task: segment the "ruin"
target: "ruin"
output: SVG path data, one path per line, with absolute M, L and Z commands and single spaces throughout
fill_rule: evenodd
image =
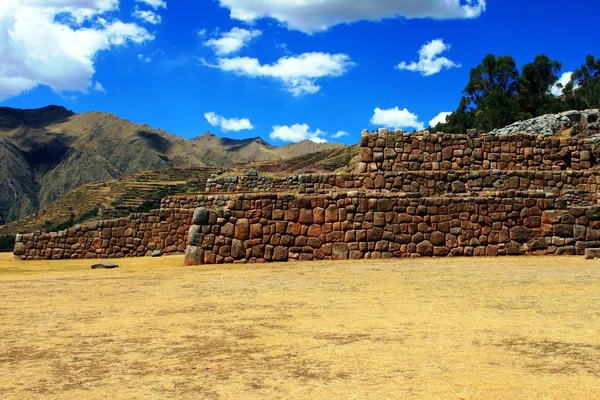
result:
M 216 176 L 208 180 L 205 194 L 181 195 L 163 199 L 160 210 L 111 221 L 102 221 L 79 225 L 58 233 L 34 233 L 17 236 L 14 254 L 22 259 L 111 258 L 149 255 L 158 249 L 164 254 L 186 253 L 186 265 L 301 260 L 334 260 L 434 256 L 582 255 L 586 249 L 600 247 L 600 208 L 598 196 L 600 176 L 596 168 L 600 155 L 600 146 L 596 136 L 513 134 L 412 134 L 382 129 L 374 133 L 363 131 L 356 168 L 350 174 L 304 174 L 277 179 L 253 174 L 236 177 Z
M 488 135 L 468 134 L 410 134 L 382 129 L 375 133 L 362 132 L 358 166 L 352 174 L 322 175 L 302 175 L 280 179 L 250 176 L 209 179 L 207 190 L 211 195 L 165 199 L 165 206 L 196 209 L 188 239 L 186 265 L 217 263 L 362 259 L 431 256 L 574 255 L 600 245 L 600 208 L 598 201 L 599 175 L 594 168 L 600 150 L 595 139 L 527 134 Z

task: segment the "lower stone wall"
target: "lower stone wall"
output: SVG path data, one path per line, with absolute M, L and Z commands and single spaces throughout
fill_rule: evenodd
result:
M 495 196 L 467 198 L 435 197 L 408 198 L 382 193 L 348 192 L 315 196 L 307 195 L 250 195 L 220 196 L 223 206 L 196 208 L 186 256 L 186 265 L 244 262 L 261 262 L 299 260 L 332 260 L 433 256 L 452 256 L 551 255 L 583 254 L 586 248 L 600 247 L 600 207 L 567 207 L 564 200 L 548 198 L 544 195 L 520 197 L 518 193 L 499 193 Z
M 16 240 L 14 254 L 23 260 L 55 259 L 112 258 L 143 256 L 149 255 L 156 250 L 160 250 L 162 254 L 184 254 L 188 239 L 188 232 L 191 225 L 193 210 L 187 209 L 163 209 L 151 211 L 147 214 L 133 214 L 128 218 L 100 221 L 77 225 L 67 230 L 55 233 L 43 233 L 39 232 L 21 235 L 17 235 Z

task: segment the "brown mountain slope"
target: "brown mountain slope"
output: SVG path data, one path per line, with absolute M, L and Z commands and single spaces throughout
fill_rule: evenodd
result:
M 111 114 L 96 112 L 76 114 L 62 107 L 50 106 L 39 109 L 25 110 L 0 107 L 0 224 L 14 220 L 49 205 L 65 194 L 88 183 L 111 180 L 142 171 L 162 169 L 179 166 L 220 166 L 259 161 L 278 161 L 308 152 L 343 147 L 339 144 L 316 145 L 303 143 L 280 148 L 272 146 L 259 138 L 240 140 L 221 138 L 208 134 L 189 140 L 152 128 L 147 125 L 136 124 Z
M 192 192 L 196 193 L 205 191 L 206 179 L 218 169 L 214 168 L 192 167 L 185 168 L 171 168 L 154 171 L 148 171 L 126 176 L 121 179 L 90 183 L 69 192 L 45 208 L 12 222 L 0 226 L 0 236 L 43 230 L 50 231 L 65 229 L 74 224 L 90 220 L 116 218 L 126 216 L 135 212 L 146 212 L 151 209 L 159 208 L 161 198 L 180 193 Z
M 0 236 L 40 230 L 55 231 L 86 220 L 101 219 L 125 216 L 133 212 L 139 212 L 158 207 L 160 198 L 179 193 L 202 193 L 206 185 L 206 180 L 217 168 L 191 167 L 180 167 L 152 171 L 148 171 L 124 177 L 120 179 L 87 184 L 66 194 L 49 206 L 35 213 L 0 227 Z M 358 145 L 303 155 L 282 161 L 259 161 L 247 164 L 236 164 L 224 169 L 227 174 L 242 174 L 249 169 L 258 169 L 263 174 L 274 176 L 284 176 L 292 173 L 344 171 L 350 169 L 355 162 L 358 154 Z

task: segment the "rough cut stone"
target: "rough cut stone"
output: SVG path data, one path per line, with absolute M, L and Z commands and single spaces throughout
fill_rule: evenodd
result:
M 198 246 L 188 245 L 187 248 L 185 257 L 184 261 L 184 265 L 189 266 L 201 265 L 204 264 L 204 250 Z
M 100 263 L 94 264 L 91 266 L 91 269 L 114 269 L 120 267 L 116 264 L 111 262 L 104 262 Z
M 192 224 L 197 225 L 207 225 L 209 221 L 209 210 L 203 207 L 200 207 L 195 210 L 193 215 Z
M 432 256 L 434 251 L 434 247 L 432 243 L 429 241 L 423 241 L 417 244 L 417 253 L 423 256 Z
M 585 259 L 589 259 L 588 260 L 600 258 L 600 248 L 587 248 L 589 249 L 585 249 Z

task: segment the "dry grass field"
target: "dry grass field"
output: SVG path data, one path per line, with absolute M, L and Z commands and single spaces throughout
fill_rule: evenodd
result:
M 115 270 L 90 270 L 91 261 L 12 262 L 9 255 L 0 255 L 0 399 L 159 399 L 164 398 L 193 399 L 593 399 L 600 394 L 600 263 L 576 258 L 517 258 L 437 259 L 218 266 L 183 268 L 181 257 L 118 260 L 122 268 Z

